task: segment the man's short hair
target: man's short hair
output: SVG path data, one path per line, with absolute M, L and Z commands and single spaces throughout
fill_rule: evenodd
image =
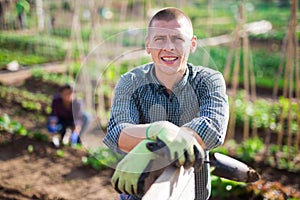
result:
M 64 85 L 59 88 L 59 92 L 63 92 L 65 90 L 71 90 L 73 93 L 73 88 L 70 84 L 66 84 Z
M 160 10 L 152 17 L 148 25 L 148 27 L 151 27 L 154 20 L 158 20 L 169 21 L 176 19 L 178 19 L 185 18 L 192 27 L 192 23 L 189 17 L 181 10 L 177 8 L 172 7 L 168 7 Z

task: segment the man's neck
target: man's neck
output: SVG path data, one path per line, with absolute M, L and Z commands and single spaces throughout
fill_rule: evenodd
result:
M 185 72 L 179 72 L 175 74 L 169 74 L 171 75 L 165 74 L 162 75 L 156 74 L 156 76 L 159 82 L 167 88 L 167 90 L 171 92 L 176 84 L 181 81 L 183 77 Z

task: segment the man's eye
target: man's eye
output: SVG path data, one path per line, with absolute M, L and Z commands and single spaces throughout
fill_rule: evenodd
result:
M 159 38 L 155 38 L 155 41 L 163 41 L 165 39 L 161 37 L 157 37 Z
M 184 41 L 185 40 L 181 37 L 175 37 L 176 40 Z

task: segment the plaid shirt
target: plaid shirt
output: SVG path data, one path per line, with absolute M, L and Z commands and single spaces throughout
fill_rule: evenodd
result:
M 108 132 L 103 141 L 108 147 L 117 152 L 124 153 L 118 147 L 118 140 L 122 129 L 132 124 L 142 124 L 151 123 L 157 121 L 169 121 L 178 126 L 189 127 L 198 133 L 206 145 L 207 161 L 208 159 L 208 151 L 219 146 L 224 142 L 229 115 L 228 98 L 226 94 L 226 87 L 225 82 L 221 73 L 211 69 L 199 66 L 195 66 L 188 64 L 184 77 L 174 86 L 172 93 L 169 94 L 164 86 L 160 84 L 155 75 L 155 70 L 153 62 L 148 64 L 138 67 L 123 75 L 117 84 L 115 89 L 115 93 L 110 120 L 108 126 Z M 210 181 L 209 164 L 205 164 L 200 172 L 195 172 L 196 194 L 197 199 L 207 199 L 210 195 Z

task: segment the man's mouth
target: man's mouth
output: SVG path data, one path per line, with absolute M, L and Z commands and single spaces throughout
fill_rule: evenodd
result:
M 173 62 L 177 60 L 179 58 L 175 56 L 164 56 L 160 58 L 165 62 Z

